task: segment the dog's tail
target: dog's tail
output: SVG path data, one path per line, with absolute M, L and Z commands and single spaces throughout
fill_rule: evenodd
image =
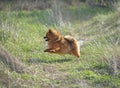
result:
M 76 47 L 78 50 L 79 53 L 80 51 L 80 49 L 79 42 L 74 38 L 71 36 L 67 35 L 63 37 L 70 43 L 73 48 L 76 48 L 72 46 L 76 45 Z
M 67 35 L 63 37 L 65 38 L 65 39 L 71 42 L 75 41 L 74 40 L 74 38 L 72 36 L 68 35 Z

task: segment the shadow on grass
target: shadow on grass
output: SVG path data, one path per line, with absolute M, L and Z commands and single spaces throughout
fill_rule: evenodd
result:
M 56 59 L 52 60 L 47 60 L 40 58 L 30 58 L 28 61 L 28 63 L 37 63 L 35 64 L 42 63 L 53 63 L 57 62 L 60 63 L 72 61 L 72 59 L 71 58 L 67 59 L 69 58 L 58 59 L 54 60 Z

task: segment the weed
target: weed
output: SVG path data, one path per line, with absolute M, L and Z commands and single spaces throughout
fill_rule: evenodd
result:
M 120 41 L 119 30 L 119 22 L 118 13 L 108 8 L 104 8 L 96 7 L 98 8 L 93 8 L 87 6 L 79 7 L 70 7 L 59 11 L 61 12 L 56 17 L 54 10 L 50 9 L 44 10 L 37 10 L 37 9 L 30 11 L 23 11 L 25 10 L 17 11 L 0 11 L 0 42 L 10 51 L 12 55 L 20 58 L 22 62 L 29 66 L 29 68 L 34 71 L 30 73 L 20 74 L 15 72 L 11 72 L 2 64 L 0 65 L 2 68 L 3 74 L 5 74 L 9 77 L 8 82 L 4 77 L 7 87 L 17 88 L 20 87 L 24 88 L 28 87 L 30 88 L 34 87 L 39 88 L 39 87 L 43 88 L 48 87 L 63 88 L 94 88 L 92 87 L 99 88 L 108 88 L 119 88 L 120 86 L 119 74 L 120 70 L 119 60 L 120 44 L 119 39 Z M 43 37 L 48 30 L 49 27 L 53 27 L 60 31 L 63 35 L 70 34 L 74 36 L 78 39 L 85 39 L 85 42 L 83 46 L 81 46 L 81 56 L 78 61 L 77 58 L 67 55 L 60 55 L 44 53 L 43 51 L 46 47 L 46 43 L 43 39 Z M 0 79 L 0 87 L 4 87 L 3 80 Z M 4 73 L 5 70 L 8 73 Z

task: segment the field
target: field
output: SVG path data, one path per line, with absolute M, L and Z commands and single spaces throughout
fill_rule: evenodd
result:
M 104 7 L 103 8 L 99 7 L 95 8 L 83 5 L 79 7 L 72 7 L 57 10 L 53 8 L 53 9 L 40 10 L 36 9 L 29 11 L 24 10 L 14 11 L 7 10 L 3 11 L 0 11 L 0 42 L 10 53 L 13 57 L 17 57 L 22 63 L 26 65 L 26 72 L 28 68 L 29 73 L 18 73 L 14 71 L 10 71 L 8 67 L 0 60 L 0 88 L 120 88 L 120 22 L 119 11 Z M 49 28 L 53 28 L 60 32 L 63 35 L 70 35 L 74 36 L 78 40 L 83 40 L 84 42 L 82 46 L 80 51 L 81 55 L 79 59 L 75 58 L 74 56 L 66 55 L 49 54 L 43 52 L 47 47 L 45 40 L 43 38 L 45 34 Z

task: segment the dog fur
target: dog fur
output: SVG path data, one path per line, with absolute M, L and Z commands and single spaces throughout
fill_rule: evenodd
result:
M 68 36 L 63 36 L 58 32 L 56 30 L 50 29 L 49 28 L 48 32 L 47 32 L 45 37 L 44 38 L 48 43 L 48 49 L 44 50 L 44 52 L 54 53 L 61 54 L 68 54 L 73 55 L 79 58 L 80 57 L 79 48 L 78 43 L 77 45 L 77 40 L 71 36 L 67 35 Z

